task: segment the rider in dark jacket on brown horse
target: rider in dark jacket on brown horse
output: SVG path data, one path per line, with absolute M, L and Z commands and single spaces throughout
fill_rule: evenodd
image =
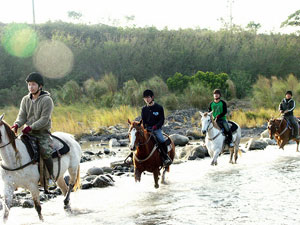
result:
M 292 98 L 292 91 L 287 91 L 285 95 L 285 97 L 280 104 L 279 107 L 280 112 L 281 112 L 286 120 L 292 125 L 294 132 L 293 138 L 300 139 L 299 134 L 299 130 L 298 119 L 293 115 L 293 111 L 295 108 L 295 102 Z
M 144 128 L 148 130 L 146 131 L 152 132 L 155 136 L 161 151 L 161 155 L 163 162 L 164 166 L 169 166 L 172 162 L 168 155 L 167 145 L 166 143 L 161 129 L 163 125 L 165 117 L 164 116 L 164 110 L 162 106 L 154 102 L 154 95 L 153 91 L 149 90 L 145 90 L 143 94 L 144 100 L 146 104 L 147 105 L 142 108 L 141 117 L 142 115 L 143 124 Z

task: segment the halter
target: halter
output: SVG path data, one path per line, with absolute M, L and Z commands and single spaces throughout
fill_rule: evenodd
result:
M 279 136 L 283 135 L 288 129 L 288 123 L 287 123 L 285 128 L 282 132 L 278 134 L 278 130 L 280 127 L 284 119 L 285 120 L 284 118 L 283 118 L 280 123 L 278 127 L 276 125 L 275 128 L 275 135 L 277 132 L 278 136 Z
M 2 146 L 0 146 L 0 149 L 5 147 L 13 143 L 12 142 L 11 140 L 10 142 L 9 142 L 6 144 Z M 14 140 L 18 138 L 20 136 L 16 136 L 15 135 Z
M 211 119 L 207 128 L 207 133 L 212 129 L 213 129 L 214 126 L 212 125 L 212 127 L 209 126 L 212 124 L 212 121 Z M 209 141 L 212 141 L 216 139 L 221 133 L 221 131 L 219 131 L 217 135 L 216 135 L 212 138 L 208 138 Z

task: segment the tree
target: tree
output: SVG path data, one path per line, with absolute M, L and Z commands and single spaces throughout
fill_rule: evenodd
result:
M 300 26 L 300 10 L 298 10 L 292 14 L 288 16 L 288 19 L 283 22 L 282 21 L 281 27 L 288 26 Z
M 255 23 L 254 21 L 250 21 L 246 27 L 247 28 L 251 30 L 254 30 L 255 32 L 259 31 L 257 30 L 261 28 L 261 24 L 259 23 Z
M 82 18 L 82 13 L 74 11 L 68 11 L 68 17 L 71 19 L 76 20 L 80 20 L 81 16 Z

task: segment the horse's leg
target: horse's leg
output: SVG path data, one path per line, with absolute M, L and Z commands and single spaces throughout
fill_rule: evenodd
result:
M 233 165 L 233 161 L 232 158 L 233 160 L 234 149 L 233 148 L 229 148 L 230 154 L 230 159 L 229 163 L 232 163 Z
M 165 175 L 168 169 L 168 167 L 165 167 L 163 171 L 161 183 L 164 184 L 166 184 L 165 179 Z
M 57 183 L 61 190 L 64 196 L 66 196 L 68 190 L 68 186 L 67 186 L 64 178 L 62 177 L 64 176 L 60 176 L 57 181 Z
M 39 194 L 39 190 L 37 184 L 35 186 L 33 183 L 29 189 L 29 191 L 30 191 L 34 202 L 35 208 L 38 214 L 40 220 L 43 221 L 44 221 L 43 218 L 41 211 L 41 208 Z
M 140 182 L 141 178 L 141 173 L 136 166 L 134 169 L 135 182 L 138 182 L 136 181 Z
M 215 151 L 214 154 L 214 155 L 211 165 L 217 165 L 217 158 L 219 157 L 221 150 L 222 149 L 219 149 Z
M 299 152 L 299 148 L 298 150 L 299 144 L 299 140 L 296 140 L 296 145 L 297 143 L 296 148 L 296 152 Z
M 236 165 L 237 162 L 239 149 L 239 145 L 238 145 L 234 147 L 234 162 Z
M 70 199 L 70 195 L 74 186 L 76 182 L 77 177 L 78 167 L 73 168 L 73 167 L 69 168 L 68 170 L 70 177 L 68 190 L 66 196 L 64 200 L 64 205 L 65 207 L 63 208 L 67 209 L 70 209 L 69 203 Z
M 3 213 L 3 222 L 6 223 L 9 215 L 9 211 L 11 207 L 12 203 L 14 188 L 12 186 L 6 185 L 4 187 L 4 203 L 3 210 L 4 208 Z
M 159 188 L 158 179 L 159 181 L 159 169 L 157 169 L 153 171 L 154 180 L 155 184 L 155 188 Z

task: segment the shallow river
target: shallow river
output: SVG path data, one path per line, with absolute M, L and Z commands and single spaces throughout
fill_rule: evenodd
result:
M 135 224 L 145 225 L 160 224 L 168 224 L 172 225 L 179 224 L 215 224 L 219 225 L 226 224 L 266 224 L 270 225 L 293 224 L 300 224 L 300 153 L 295 153 L 295 145 L 288 145 L 284 152 L 276 147 L 269 147 L 264 151 L 254 151 L 242 154 L 236 166 L 228 163 L 229 155 L 223 155 L 219 159 L 217 168 L 210 166 L 210 159 L 192 161 L 172 166 L 170 172 L 167 176 L 168 185 L 161 185 L 159 189 L 155 189 L 153 179 L 150 174 L 142 175 L 141 183 L 135 184 L 133 177 L 117 177 L 114 187 L 99 189 L 81 190 L 71 194 L 71 204 L 73 211 L 73 215 L 67 215 L 63 209 L 63 198 L 59 197 L 43 204 L 42 210 L 46 224 L 81 224 L 120 224 L 124 225 Z M 41 224 L 34 209 L 12 208 L 10 212 L 9 224 Z M 82 174 L 93 165 L 102 166 L 107 166 L 109 162 L 104 160 L 82 163 Z

